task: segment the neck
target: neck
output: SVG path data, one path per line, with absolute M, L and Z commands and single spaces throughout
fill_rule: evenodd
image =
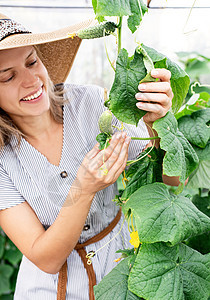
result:
M 52 132 L 54 132 L 56 126 L 57 128 L 57 123 L 53 118 L 50 113 L 50 111 L 47 111 L 46 113 L 40 116 L 25 118 L 20 121 L 22 122 L 14 122 L 16 123 L 18 127 L 25 136 L 27 140 L 31 140 L 38 141 L 42 139 L 45 137 L 50 136 Z

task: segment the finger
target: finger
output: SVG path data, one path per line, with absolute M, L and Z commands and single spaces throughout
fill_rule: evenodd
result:
M 122 144 L 118 144 L 117 146 L 110 157 L 108 159 L 106 162 L 107 168 L 109 170 L 116 164 L 121 165 L 121 160 L 124 153 L 122 152 L 126 150 L 127 151 L 131 138 L 130 137 L 126 137 Z
M 93 159 L 101 150 L 99 148 L 99 143 L 96 143 L 94 147 L 86 154 L 85 158 L 89 160 Z
M 125 169 L 128 157 L 128 150 L 131 139 L 130 137 L 126 137 L 127 141 L 124 142 L 119 158 L 117 162 L 117 164 L 113 165 L 110 171 L 110 175 L 113 171 L 114 175 L 113 181 L 114 181 L 118 180 L 117 179 L 123 171 Z
M 161 105 L 154 103 L 153 103 L 140 102 L 135 105 L 142 110 L 146 110 L 144 111 L 155 113 L 162 116 L 162 115 L 166 115 L 164 114 L 165 110 L 166 112 L 168 111 L 161 106 Z
M 168 70 L 163 68 L 159 69 L 157 68 L 158 69 L 154 69 L 151 71 L 151 75 L 153 78 L 157 78 L 161 80 L 162 81 L 170 82 L 171 74 L 172 73 Z
M 101 161 L 101 165 L 103 165 L 103 163 L 106 163 L 106 166 L 109 171 L 110 167 L 118 158 L 122 147 L 126 136 L 126 132 L 123 133 L 125 134 L 121 134 L 121 136 L 118 142 L 115 147 L 110 147 L 110 151 L 108 148 L 104 151 L 103 160 Z
M 97 169 L 103 165 L 112 154 L 115 149 L 115 148 L 118 144 L 118 143 L 122 144 L 124 139 L 126 135 L 126 132 L 118 132 L 114 134 L 112 138 L 109 146 L 105 149 L 99 152 L 92 161 L 91 165 L 91 169 Z
M 172 92 L 172 90 L 169 82 L 147 82 L 140 84 L 138 87 L 139 91 L 145 93 L 145 92 L 156 93 L 164 93 L 168 95 L 169 96 L 171 96 Z M 135 94 L 138 95 L 139 93 Z
M 171 100 L 166 94 L 162 93 L 139 93 L 137 94 L 136 95 L 136 99 L 142 102 L 154 102 L 158 104 L 160 104 L 165 107 L 170 107 L 171 105 Z

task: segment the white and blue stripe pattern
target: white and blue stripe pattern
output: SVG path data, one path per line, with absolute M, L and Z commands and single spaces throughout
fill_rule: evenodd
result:
M 45 157 L 24 139 L 22 139 L 20 149 L 14 148 L 16 140 L 12 139 L 11 144 L 6 146 L 0 157 L 0 209 L 5 209 L 27 201 L 35 212 L 40 221 L 46 229 L 55 221 L 69 191 L 70 187 L 76 176 L 78 168 L 87 152 L 91 150 L 96 143 L 96 137 L 99 132 L 98 119 L 104 109 L 103 101 L 104 89 L 94 86 L 69 85 L 65 87 L 66 92 L 65 97 L 70 100 L 64 107 L 63 113 L 64 119 L 63 145 L 62 154 L 59 166 L 52 165 Z M 18 276 L 14 300 L 56 300 L 58 274 L 54 275 L 48 274 L 39 269 L 25 257 L 23 257 Z M 82 232 L 78 242 L 82 243 L 106 228 L 116 215 L 118 210 L 112 200 L 117 192 L 115 184 L 99 192 L 94 197 L 86 222 L 89 226 L 89 230 Z M 68 271 L 67 300 L 87 300 L 89 291 L 87 274 L 77 252 L 73 251 L 68 258 Z M 115 253 L 120 248 L 128 247 L 129 235 L 125 223 L 121 234 L 107 246 L 97 253 L 93 260 L 97 283 L 117 264 L 113 260 L 120 256 Z M 129 136 L 148 137 L 146 126 L 140 121 L 138 127 L 127 125 L 127 131 Z M 100 241 L 87 247 L 87 251 L 99 249 L 119 231 L 123 218 L 110 234 Z M 149 141 L 132 141 L 129 150 L 129 159 L 135 158 Z M 62 179 L 60 172 L 67 171 L 68 177 Z M 113 124 L 121 126 L 114 117 Z

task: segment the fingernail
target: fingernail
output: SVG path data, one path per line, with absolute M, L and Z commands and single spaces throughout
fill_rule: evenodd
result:
M 139 100 L 143 99 L 142 94 L 141 93 L 137 93 L 135 96 L 136 99 Z
M 125 138 L 127 134 L 128 133 L 124 132 L 122 134 L 122 138 Z
M 146 85 L 144 84 L 139 84 L 138 89 L 141 90 L 146 90 Z
M 121 132 L 117 132 L 115 136 L 117 138 L 115 139 L 120 139 L 121 134 L 119 133 Z
M 128 136 L 127 138 L 126 136 L 125 143 L 128 144 L 129 144 L 131 140 L 132 139 Z
M 158 75 L 158 71 L 154 69 L 151 71 L 151 75 L 153 76 L 154 74 L 154 76 Z
M 136 106 L 139 108 L 142 108 L 143 107 L 143 103 L 139 102 L 137 104 L 136 102 Z

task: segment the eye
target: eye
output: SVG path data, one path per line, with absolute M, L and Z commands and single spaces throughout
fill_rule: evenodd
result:
M 36 58 L 35 60 L 33 60 L 30 64 L 29 62 L 29 66 L 32 66 L 36 64 L 37 62 Z
M 6 80 L 2 80 L 2 82 L 6 82 L 4 83 L 11 81 L 14 77 L 14 75 L 11 76 L 7 79 Z

